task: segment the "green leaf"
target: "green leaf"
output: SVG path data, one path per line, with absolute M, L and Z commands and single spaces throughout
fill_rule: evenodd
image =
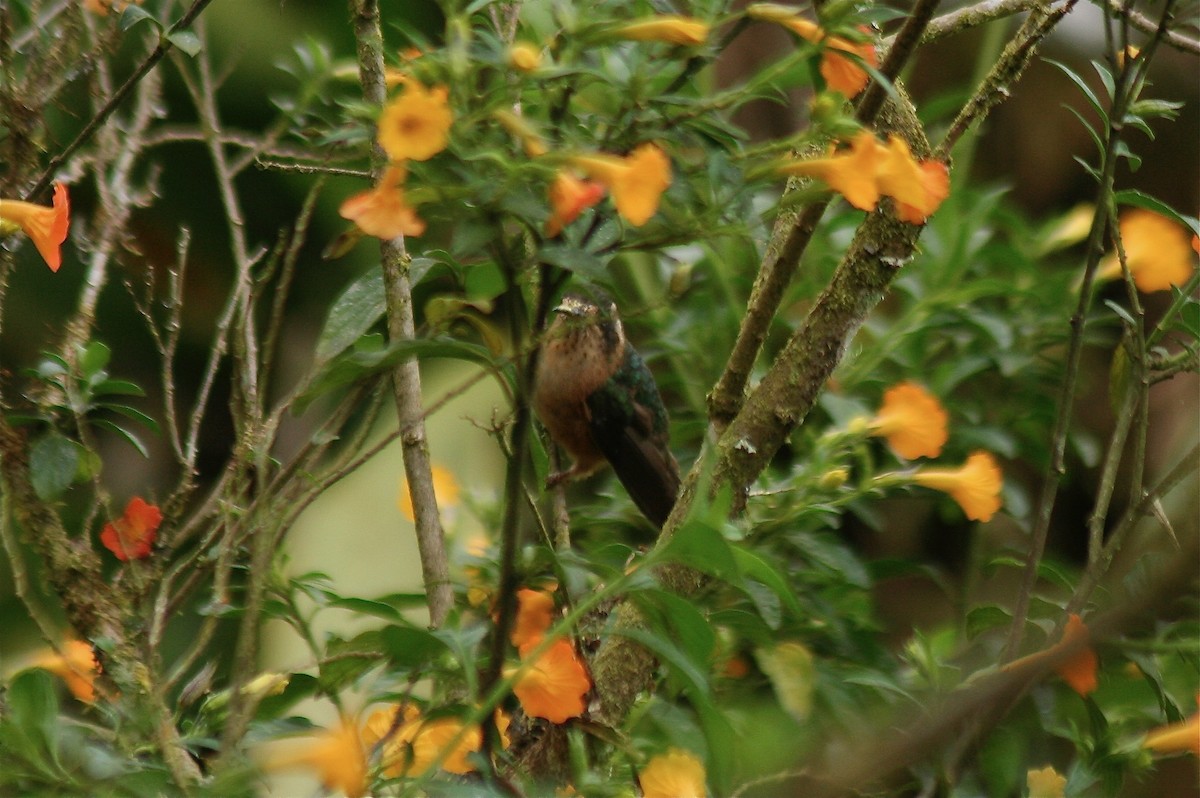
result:
M 687 657 L 698 670 L 709 668 L 716 640 L 715 634 L 709 621 L 697 608 L 695 604 L 665 590 L 653 589 L 644 589 L 629 594 L 642 610 L 649 623 L 660 635 L 678 642 L 682 654 Z
M 1011 620 L 1011 614 L 1006 610 L 996 605 L 985 605 L 974 607 L 968 612 L 965 623 L 967 637 L 971 639 L 988 630 L 1007 625 Z
M 132 3 L 127 3 L 120 18 L 119 23 L 121 30 L 126 31 L 142 21 L 147 21 L 156 28 L 161 29 L 160 23 L 146 10 L 139 6 Z
M 333 303 L 316 347 L 316 360 L 320 362 L 327 360 L 340 353 L 358 341 L 383 315 L 385 308 L 383 277 L 381 271 L 373 270 L 365 273 L 349 285 Z
M 156 421 L 151 417 L 139 410 L 128 405 L 118 404 L 102 403 L 100 407 L 139 422 L 156 434 L 159 434 L 159 427 Z
M 91 341 L 83 350 L 79 358 L 79 367 L 85 379 L 97 374 L 107 366 L 111 358 L 111 350 L 104 344 L 98 341 Z
M 384 651 L 394 664 L 402 668 L 419 668 L 430 665 L 449 651 L 447 644 L 440 638 L 427 630 L 401 625 L 391 625 L 380 630 L 380 641 Z
M 182 30 L 168 34 L 166 38 L 176 47 L 191 57 L 195 57 L 201 50 L 201 42 L 198 36 L 194 32 L 186 30 Z
M 1067 65 L 1051 59 L 1045 59 L 1047 63 L 1056 67 L 1066 75 L 1078 88 L 1106 126 L 1108 122 L 1107 112 L 1089 85 Z
M 1200 235 L 1200 218 L 1181 215 L 1170 206 L 1154 197 L 1135 189 L 1126 189 L 1114 192 L 1114 200 L 1117 205 L 1139 207 L 1157 213 L 1173 220 L 1189 228 L 1196 235 Z
M 558 245 L 549 245 L 542 248 L 539 253 L 539 257 L 544 263 L 558 267 L 595 281 L 606 282 L 611 278 L 603 260 L 597 256 L 579 249 Z
M 343 688 L 370 668 L 379 664 L 379 659 L 383 646 L 381 639 L 382 633 L 378 630 L 370 630 L 345 641 L 333 636 L 326 645 L 325 658 L 320 665 L 319 679 L 323 690 L 334 691 Z
M 328 605 L 330 606 L 349 610 L 359 614 L 379 617 L 389 621 L 396 622 L 402 620 L 402 616 L 396 608 L 383 602 L 360 598 L 350 597 L 346 597 L 333 600 Z
M 63 436 L 56 432 L 49 432 L 36 439 L 31 446 L 29 463 L 31 480 L 38 497 L 44 500 L 50 500 L 56 498 L 72 484 L 76 476 L 83 447 L 78 443 Z
M 753 579 L 767 586 L 772 590 L 794 615 L 799 616 L 802 612 L 799 602 L 789 586 L 786 579 L 771 565 L 767 561 L 748 549 L 738 546 L 729 547 L 741 574 L 745 577 Z
M 94 419 L 90 422 L 95 426 L 107 429 L 117 434 L 132 446 L 145 458 L 149 459 L 149 453 L 144 444 L 130 431 L 106 419 Z
M 659 555 L 669 562 L 679 562 L 726 581 L 736 583 L 740 574 L 731 546 L 718 529 L 701 520 L 692 519 L 679 528 L 668 542 Z
M 34 668 L 19 673 L 12 680 L 6 693 L 7 712 L 5 722 L 14 725 L 29 744 L 28 752 L 39 759 L 42 768 L 49 768 L 57 756 L 59 732 L 58 721 L 59 703 L 52 676 L 42 669 Z
M 297 412 L 302 412 L 315 398 L 338 388 L 364 380 L 382 372 L 391 370 L 410 357 L 427 358 L 450 358 L 464 360 L 491 367 L 495 365 L 492 355 L 486 347 L 446 337 L 399 341 L 384 347 L 381 336 L 372 335 L 361 338 L 354 350 L 340 355 L 327 363 L 309 388 L 298 397 L 295 407 Z

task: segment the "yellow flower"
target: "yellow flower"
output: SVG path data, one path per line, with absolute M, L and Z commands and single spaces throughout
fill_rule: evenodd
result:
M 519 649 L 531 643 L 537 642 L 551 626 L 555 605 L 553 596 L 549 592 L 525 588 L 517 591 L 518 607 L 510 639 L 513 644 Z
M 920 385 L 910 381 L 895 385 L 885 392 L 881 408 L 869 424 L 870 434 L 885 437 L 889 445 L 898 455 L 907 459 L 939 456 L 948 437 L 947 426 L 947 413 L 936 398 Z
M 379 119 L 377 140 L 392 161 L 416 160 L 424 161 L 446 148 L 453 116 L 448 104 L 448 91 L 444 85 L 428 89 L 412 77 L 400 77 L 404 90 L 385 107 Z
M 671 747 L 666 753 L 653 757 L 643 770 L 638 775 L 644 798 L 704 798 L 707 794 L 705 769 L 702 762 L 690 752 Z
M 1189 752 L 1200 758 L 1200 710 L 1187 718 L 1179 722 L 1158 727 L 1148 732 L 1142 743 L 1143 747 L 1160 754 Z M 1200 705 L 1200 693 L 1196 700 Z
M 612 194 L 618 213 L 635 227 L 646 223 L 657 210 L 661 196 L 671 181 L 670 163 L 665 153 L 654 143 L 644 143 L 624 158 L 606 154 L 579 155 L 570 159 L 571 163 L 608 188 Z
M 615 29 L 613 33 L 616 37 L 630 40 L 660 42 L 678 45 L 696 45 L 703 44 L 707 38 L 709 30 L 708 24 L 691 17 L 676 15 L 658 15 L 637 20 Z
M 510 46 L 508 53 L 508 62 L 510 66 L 519 71 L 528 73 L 536 70 L 541 66 L 542 58 L 540 49 L 531 44 L 524 42 L 517 42 Z
M 1037 770 L 1027 770 L 1027 777 L 1028 798 L 1063 798 L 1067 780 L 1050 765 Z
M 992 456 L 986 452 L 979 451 L 970 455 L 966 463 L 958 469 L 926 469 L 917 472 L 913 478 L 916 483 L 925 487 L 946 492 L 960 505 L 968 518 L 973 520 L 988 521 L 1003 504 L 999 494 L 1002 487 L 1002 473 Z
M 296 767 L 303 767 L 315 770 L 323 785 L 329 790 L 340 790 L 349 798 L 359 798 L 367 793 L 368 768 L 364 741 L 356 723 L 350 719 L 344 717 L 336 728 L 320 731 L 301 751 L 277 757 L 268 762 L 267 767 L 272 770 Z
M 86 703 L 94 703 L 96 696 L 95 680 L 99 671 L 99 665 L 96 659 L 91 645 L 81 640 L 69 640 L 63 644 L 61 653 L 49 652 L 35 661 L 33 667 L 41 668 L 62 679 L 68 689 L 77 699 Z
M 599 202 L 604 193 L 604 187 L 598 183 L 579 179 L 566 171 L 558 171 L 547 192 L 552 212 L 545 225 L 545 234 L 547 238 L 553 238 L 559 235 L 564 227 L 574 221 L 583 211 Z
M 440 465 L 434 464 L 431 468 L 432 481 L 435 495 L 440 507 L 449 507 L 457 504 L 460 491 L 458 482 L 452 471 Z M 398 507 L 406 519 L 410 521 L 415 521 L 415 515 L 412 500 L 406 480 L 402 480 L 397 502 Z
M 362 734 L 367 747 L 373 746 L 386 735 L 391 728 L 398 712 L 402 715 L 397 730 L 384 744 L 383 759 L 385 773 L 391 777 L 422 775 L 451 743 L 465 726 L 460 718 L 449 716 L 425 720 L 413 706 L 376 710 L 369 718 Z M 471 726 L 439 765 L 442 770 L 459 775 L 475 772 L 476 768 L 470 760 L 470 755 L 479 751 L 482 744 L 482 730 L 477 726 Z M 502 713 L 496 712 L 496 724 L 504 746 L 508 746 L 507 729 L 510 720 Z
M 898 219 L 915 224 L 923 224 L 949 194 L 949 175 L 945 165 L 936 161 L 916 161 L 905 142 L 892 135 L 887 145 L 881 144 L 872 133 L 864 130 L 857 134 L 844 152 L 831 150 L 825 158 L 785 161 L 775 167 L 783 175 L 810 177 L 819 179 L 844 196 L 851 205 L 862 210 L 874 210 L 881 195 L 891 196 L 894 200 Z
M 16 225 L 30 238 L 52 272 L 57 272 L 61 265 L 61 244 L 65 241 L 69 227 L 69 197 L 66 187 L 61 183 L 54 183 L 53 207 L 47 207 L 18 200 L 0 199 L 0 221 Z
M 401 235 L 418 236 L 424 232 L 426 225 L 416 214 L 415 209 L 406 204 L 403 184 L 406 174 L 405 168 L 398 166 L 391 166 L 386 169 L 378 184 L 373 188 L 346 199 L 339 208 L 339 213 L 342 217 L 355 223 L 364 233 L 383 239 L 391 239 Z
M 538 157 L 545 154 L 549 150 L 541 136 L 522 116 L 503 109 L 498 109 L 491 114 L 503 127 L 520 141 L 526 154 L 531 157 Z
M 821 180 L 834 190 L 842 194 L 851 205 L 861 210 L 873 211 L 881 195 L 876 178 L 884 152 L 870 131 L 862 131 L 851 141 L 846 152 L 836 153 L 831 149 L 827 157 L 814 159 L 785 162 L 778 167 L 779 172 L 788 176 L 811 177 Z
M 519 679 L 514 686 L 513 690 L 527 716 L 545 718 L 553 723 L 562 723 L 571 718 L 581 716 L 586 708 L 585 696 L 591 688 L 591 681 L 583 664 L 579 659 L 571 642 L 565 639 L 557 639 Z M 522 656 L 539 643 L 535 642 L 522 647 Z
M 854 97 L 864 89 L 870 80 L 869 74 L 852 58 L 845 54 L 852 54 L 876 69 L 879 64 L 875 49 L 870 41 L 854 42 L 838 36 L 830 36 L 817 24 L 800 16 L 790 7 L 769 3 L 760 3 L 747 6 L 746 13 L 750 18 L 779 24 L 809 42 L 823 44 L 820 72 L 828 87 L 848 98 Z M 863 25 L 858 29 L 869 36 L 870 30 Z
M 1146 293 L 1169 289 L 1171 285 L 1181 285 L 1187 281 L 1195 267 L 1186 228 L 1162 215 L 1138 207 L 1122 213 L 1119 224 L 1121 239 L 1126 255 L 1126 262 L 1138 289 Z M 1115 253 L 1104 259 L 1096 278 L 1101 280 L 1119 278 L 1122 270 Z

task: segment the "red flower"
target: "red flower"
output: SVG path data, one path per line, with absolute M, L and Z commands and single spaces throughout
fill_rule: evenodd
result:
M 127 505 L 122 517 L 106 524 L 101 533 L 100 537 L 102 544 L 120 560 L 143 559 L 149 556 L 162 518 L 161 510 L 155 505 L 147 503 L 139 497 L 134 497 Z

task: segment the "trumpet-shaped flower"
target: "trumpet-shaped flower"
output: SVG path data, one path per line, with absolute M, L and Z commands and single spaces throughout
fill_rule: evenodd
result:
M 1122 214 L 1119 222 L 1122 244 L 1125 251 L 1127 265 L 1139 290 L 1147 293 L 1168 289 L 1173 285 L 1183 285 L 1191 275 L 1195 267 L 1186 228 L 1165 216 L 1140 208 L 1133 208 Z M 1101 263 L 1097 279 L 1112 279 L 1121 276 L 1120 264 L 1114 252 Z
M 418 217 L 415 210 L 406 203 L 403 186 L 407 171 L 401 166 L 392 166 L 386 169 L 378 184 L 373 188 L 346 199 L 339 208 L 339 214 L 344 218 L 355 223 L 364 233 L 383 239 L 391 239 L 401 235 L 419 236 L 425 231 L 425 222 Z
M 676 748 L 671 748 L 665 753 L 653 757 L 639 774 L 639 780 L 644 798 L 704 798 L 707 794 L 705 769 L 703 763 L 692 753 Z
M 1143 747 L 1159 754 L 1168 754 L 1188 752 L 1200 758 L 1200 709 L 1187 718 L 1179 722 L 1158 727 L 1148 732 L 1142 743 Z M 1200 704 L 1200 694 L 1197 694 L 1197 703 Z
M 885 437 L 890 447 L 899 455 L 907 459 L 939 456 L 948 437 L 947 426 L 947 413 L 936 398 L 921 386 L 913 382 L 903 382 L 890 388 L 885 392 L 881 408 L 868 425 L 873 435 Z
M 618 213 L 632 225 L 640 226 L 646 223 L 657 210 L 661 196 L 671 181 L 670 162 L 663 150 L 653 143 L 644 143 L 624 158 L 606 154 L 579 155 L 570 159 L 572 164 L 608 188 L 612 194 Z
M 530 716 L 543 718 L 553 723 L 562 723 L 569 719 L 582 715 L 586 707 L 585 696 L 591 688 L 591 681 L 571 642 L 564 639 L 558 639 L 528 668 L 515 684 L 513 690 L 526 714 Z M 520 649 L 523 657 L 539 643 L 535 641 Z
M 63 644 L 61 652 L 50 652 L 34 661 L 34 667 L 41 668 L 60 678 L 75 698 L 86 703 L 94 703 L 96 696 L 95 681 L 99 671 L 99 666 L 91 645 L 81 640 L 69 640 Z
M 622 39 L 641 41 L 662 42 L 677 45 L 692 46 L 702 44 L 706 41 L 709 31 L 708 24 L 691 17 L 676 15 L 659 15 L 636 20 L 615 29 L 612 35 Z
M 549 592 L 525 588 L 517 591 L 518 607 L 510 640 L 518 649 L 540 640 L 551 625 L 555 605 L 553 597 Z
M 385 107 L 378 121 L 377 140 L 393 162 L 408 160 L 424 161 L 446 148 L 453 116 L 448 104 L 448 91 L 444 85 L 428 89 L 412 77 L 402 77 L 403 92 Z
M 547 238 L 553 238 L 559 235 L 564 227 L 574 221 L 583 211 L 599 202 L 604 193 L 603 185 L 592 181 L 579 179 L 566 171 L 559 171 L 547 190 L 552 212 L 545 225 L 545 234 Z
M 435 464 L 430 467 L 434 492 L 440 507 L 453 507 L 459 502 L 460 488 L 454 473 L 444 466 Z M 407 480 L 402 480 L 397 500 L 397 506 L 408 521 L 415 521 L 415 515 L 413 501 L 408 487 Z
M 1085 644 L 1091 635 L 1079 615 L 1073 613 L 1069 615 L 1059 647 L 1073 646 L 1078 647 L 1077 652 L 1056 666 L 1056 672 L 1076 692 L 1081 696 L 1085 696 L 1095 691 L 1098 686 L 1098 658 L 1093 649 Z
M 101 543 L 120 560 L 144 559 L 150 555 L 162 517 L 161 510 L 155 505 L 149 504 L 139 497 L 134 497 L 128 503 L 121 518 L 105 523 L 100 536 Z
M 970 455 L 962 467 L 955 469 L 924 469 L 917 472 L 912 479 L 919 485 L 948 493 L 960 506 L 970 520 L 989 521 L 1002 505 L 1000 493 L 1004 476 L 990 453 L 979 451 Z
M 790 7 L 772 3 L 758 3 L 747 6 L 746 13 L 750 18 L 779 24 L 809 42 L 823 44 L 820 73 L 828 86 L 848 98 L 854 97 L 866 87 L 870 78 L 868 73 L 851 55 L 876 68 L 879 64 L 875 49 L 870 41 L 856 42 L 837 36 L 830 36 L 816 23 L 800 16 Z M 860 26 L 859 30 L 869 35 L 869 29 Z
M 315 770 L 321 782 L 327 789 L 340 791 L 350 798 L 359 798 L 367 793 L 368 781 L 368 766 L 363 736 L 353 719 L 343 718 L 336 728 L 323 730 L 306 742 L 300 750 L 271 759 L 267 764 L 268 769 L 274 770 L 300 767 Z
M 39 253 L 52 271 L 57 272 L 61 266 L 61 245 L 66 239 L 70 221 L 69 197 L 66 187 L 60 183 L 55 183 L 52 208 L 17 200 L 0 199 L 0 221 L 16 225 L 32 240 Z
M 894 198 L 897 218 L 910 223 L 922 224 L 949 194 L 949 176 L 945 165 L 935 161 L 916 161 L 906 143 L 893 135 L 885 146 L 870 131 L 860 131 L 843 151 L 831 150 L 825 158 L 785 161 L 776 166 L 776 170 L 783 175 L 817 178 L 842 195 L 853 207 L 868 211 L 874 210 L 881 195 Z
M 1087 643 L 1091 634 L 1078 614 L 1069 614 L 1061 640 L 1052 646 L 1008 663 L 1001 668 L 1006 671 L 1018 670 L 1038 662 L 1052 659 L 1055 672 L 1076 692 L 1085 697 L 1098 687 L 1098 659 L 1093 649 Z

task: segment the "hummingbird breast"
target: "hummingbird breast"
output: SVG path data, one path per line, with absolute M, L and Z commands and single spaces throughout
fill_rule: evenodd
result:
M 553 330 L 541 347 L 533 389 L 532 405 L 553 439 L 574 458 L 576 473 L 581 475 L 595 470 L 604 463 L 604 455 L 597 446 L 590 427 L 590 413 L 586 400 L 604 384 L 620 365 L 623 356 L 624 340 L 611 341 L 598 326 Z

